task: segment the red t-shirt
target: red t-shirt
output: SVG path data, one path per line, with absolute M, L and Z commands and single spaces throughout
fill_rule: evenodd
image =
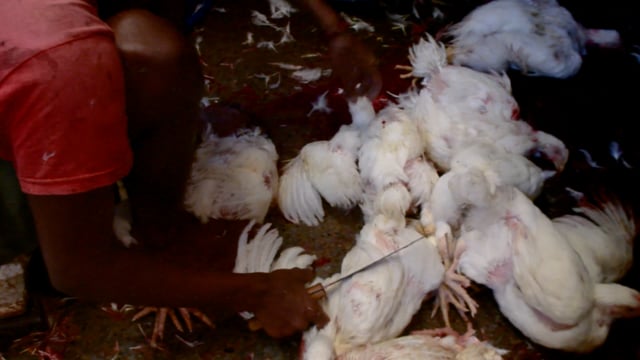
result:
M 13 162 L 22 190 L 26 193 L 41 195 L 59 195 L 83 192 L 111 184 L 125 176 L 131 167 L 132 155 L 128 140 L 123 77 L 120 59 L 113 40 L 113 34 L 109 27 L 97 17 L 95 8 L 84 0 L 0 0 L 0 158 Z

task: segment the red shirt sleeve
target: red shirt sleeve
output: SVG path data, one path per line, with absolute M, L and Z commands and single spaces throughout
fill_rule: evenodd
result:
M 2 92 L 10 97 L 7 102 L 10 119 L 7 125 L 11 155 L 22 189 L 26 193 L 41 195 L 61 195 L 83 192 L 112 184 L 126 175 L 132 166 L 132 155 L 127 135 L 127 121 L 125 113 L 125 93 L 121 63 L 112 38 L 104 35 L 96 35 L 65 43 L 42 52 L 21 65 L 2 83 Z

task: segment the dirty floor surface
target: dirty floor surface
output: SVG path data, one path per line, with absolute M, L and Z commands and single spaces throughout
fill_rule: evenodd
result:
M 631 53 L 640 51 L 634 44 L 640 44 L 633 11 L 621 2 L 604 3 L 567 1 L 567 5 L 578 20 L 589 27 L 616 28 L 622 33 L 626 46 L 622 49 L 589 51 L 579 76 L 566 80 L 527 78 L 512 72 L 513 92 L 520 104 L 523 118 L 538 128 L 553 133 L 566 142 L 571 151 L 570 163 L 564 173 L 553 179 L 539 200 L 540 206 L 552 215 L 568 210 L 562 197 L 567 186 L 580 190 L 604 187 L 619 193 L 638 210 L 638 172 L 612 159 L 608 147 L 611 141 L 617 141 L 623 149 L 626 162 L 633 166 L 640 166 L 640 146 L 632 129 L 640 119 L 637 112 L 640 65 Z M 193 36 L 194 44 L 198 35 L 206 75 L 209 102 L 227 101 L 239 104 L 255 115 L 274 141 L 282 161 L 292 158 L 303 145 L 311 141 L 330 138 L 342 123 L 349 121 L 345 103 L 334 80 L 328 76 L 305 85 L 290 77 L 292 72 L 270 64 L 278 62 L 327 69 L 326 43 L 310 15 L 302 11 L 292 14 L 290 19 L 271 20 L 280 27 L 290 22 L 290 31 L 296 41 L 274 46 L 276 50 L 243 43 L 251 31 L 254 41 L 279 41 L 282 34 L 270 27 L 260 27 L 251 23 L 251 11 L 256 10 L 269 15 L 267 0 L 237 1 L 216 1 L 216 6 Z M 243 321 L 234 316 L 216 320 L 217 328 L 211 329 L 196 321 L 193 333 L 179 333 L 168 323 L 162 350 L 150 349 L 144 335 L 150 336 L 153 324 L 152 315 L 137 322 L 130 321 L 133 312 L 119 306 L 87 304 L 76 300 L 52 296 L 33 299 L 42 305 L 54 327 L 51 331 L 32 335 L 15 344 L 4 356 L 9 359 L 32 359 L 45 352 L 66 359 L 295 359 L 299 350 L 299 339 L 272 340 L 260 332 L 250 333 Z M 482 307 L 473 321 L 478 336 L 510 351 L 506 359 L 640 359 L 640 320 L 620 321 L 613 326 L 607 343 L 591 355 L 575 356 L 546 350 L 532 344 L 519 334 L 498 311 L 490 293 L 479 287 L 471 291 Z M 422 21 L 409 16 L 406 27 L 394 25 L 380 8 L 370 7 L 349 12 L 374 26 L 375 32 L 360 31 L 359 35 L 379 57 L 384 79 L 385 97 L 407 90 L 410 82 L 400 79 L 396 64 L 407 64 L 407 47 L 428 29 L 433 34 L 447 22 L 457 20 L 474 5 L 471 1 L 443 1 L 440 9 L 446 17 L 442 20 L 430 19 L 431 10 L 426 3 L 421 11 Z M 358 210 L 347 212 L 327 208 L 326 220 L 316 228 L 289 224 L 274 207 L 267 220 L 279 230 L 287 245 L 299 244 L 326 261 L 318 270 L 319 275 L 327 275 L 337 270 L 361 225 L 361 216 Z M 432 302 L 426 302 L 406 331 L 443 326 L 439 316 L 431 318 Z M 310 113 L 312 102 L 326 91 L 333 113 Z M 636 265 L 622 282 L 640 290 L 640 270 Z M 400 1 L 388 1 L 390 12 L 408 14 L 410 10 Z M 585 159 L 588 151 L 600 168 L 590 166 Z M 464 330 L 464 324 L 453 314 L 455 329 Z

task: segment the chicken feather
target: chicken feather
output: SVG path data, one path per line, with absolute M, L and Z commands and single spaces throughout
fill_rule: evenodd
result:
M 553 219 L 554 225 L 560 232 L 564 234 L 571 245 L 578 253 L 589 271 L 591 278 L 594 282 L 611 282 L 616 281 L 623 277 L 632 265 L 633 257 L 633 241 L 637 234 L 634 217 L 630 210 L 621 204 L 617 198 L 602 198 L 599 204 L 585 203 L 574 209 L 579 215 L 566 215 Z
M 315 259 L 315 255 L 303 254 L 304 250 L 299 247 L 291 247 L 283 250 L 276 261 L 276 257 L 283 242 L 277 230 L 268 223 L 261 226 L 251 240 L 249 241 L 250 232 L 257 223 L 252 220 L 243 230 L 238 240 L 238 248 L 233 273 L 239 273 L 270 272 L 278 269 L 299 268 L 307 268 Z M 246 312 L 239 313 L 243 318 L 248 319 L 252 318 L 253 314 Z
M 281 211 L 286 219 L 296 224 L 302 222 L 308 225 L 316 225 L 324 218 L 324 213 L 321 196 L 314 188 L 305 170 L 305 165 L 302 156 L 299 155 L 287 163 L 280 178 L 280 187 L 278 193 L 278 204 Z M 316 145 L 308 144 L 304 147 Z
M 260 227 L 258 231 L 253 237 L 252 241 L 249 243 L 249 232 L 255 226 L 255 222 L 253 221 L 246 226 L 238 240 L 238 247 L 235 265 L 233 272 L 240 273 L 265 272 L 269 272 L 276 255 L 283 241 L 276 229 L 270 229 L 271 225 L 267 223 Z

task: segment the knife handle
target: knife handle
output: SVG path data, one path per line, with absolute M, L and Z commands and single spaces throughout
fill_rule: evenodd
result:
M 306 289 L 311 298 L 315 300 L 319 300 L 323 298 L 327 295 L 325 290 L 322 284 L 319 283 L 309 287 Z M 251 331 L 257 331 L 261 329 L 262 325 L 258 319 L 253 318 L 248 320 L 248 326 Z
M 324 287 L 321 283 L 317 283 L 317 284 L 307 288 L 307 292 L 311 297 L 311 298 L 315 300 L 319 300 L 326 297 L 327 295 Z

